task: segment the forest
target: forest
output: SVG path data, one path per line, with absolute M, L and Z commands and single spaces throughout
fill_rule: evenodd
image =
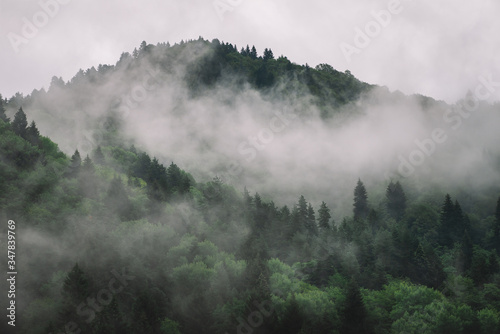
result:
M 16 330 L 25 334 L 94 333 L 476 333 L 500 333 L 500 164 L 500 154 L 485 149 L 484 155 L 490 157 L 485 168 L 467 171 L 466 181 L 453 167 L 421 169 L 409 179 L 378 166 L 369 173 L 361 168 L 347 178 L 340 171 L 337 184 L 331 176 L 339 167 L 306 170 L 299 187 L 291 187 L 297 180 L 283 169 L 284 188 L 274 193 L 254 180 L 263 179 L 277 189 L 281 184 L 248 163 L 240 162 L 245 174 L 232 174 L 207 158 L 226 159 L 224 154 L 217 156 L 219 142 L 208 135 L 196 121 L 175 123 L 196 100 L 222 111 L 234 106 L 230 100 L 250 98 L 246 95 L 230 95 L 226 91 L 255 95 L 252 107 L 282 104 L 295 105 L 303 122 L 313 119 L 329 126 L 329 133 L 342 130 L 330 124 L 362 120 L 366 105 L 417 105 L 432 126 L 437 114 L 451 107 L 424 96 L 406 97 L 357 80 L 348 72 L 339 72 L 329 65 L 298 65 L 266 48 L 260 57 L 254 46 L 241 48 L 216 40 L 210 42 L 201 39 L 172 45 L 143 43 L 131 54 L 124 52 L 116 65 L 104 65 L 77 73 L 69 82 L 54 77 L 50 89 L 0 99 L 0 184 L 1 248 L 7 249 L 7 220 L 15 221 L 18 265 Z M 170 123 L 192 129 L 186 137 L 155 137 L 150 141 L 138 139 L 131 127 L 145 126 L 153 134 L 172 131 L 161 120 L 168 117 Z M 143 82 L 145 96 L 114 83 L 129 77 Z M 459 140 L 446 146 L 445 161 L 453 161 L 455 147 L 469 147 Z M 256 163 L 267 163 L 268 153 L 256 149 Z M 217 91 L 217 96 L 227 96 L 218 105 L 205 99 Z M 306 151 L 295 152 L 298 160 L 311 159 Z M 318 183 L 337 190 L 328 193 L 315 188 Z M 163 153 L 162 141 L 171 141 L 171 150 Z M 145 63 L 158 75 L 144 74 Z M 498 114 L 498 105 L 482 106 Z M 283 137 L 301 130 L 291 126 Z M 200 146 L 189 146 L 183 142 L 200 141 Z M 8 259 L 3 255 L 0 264 L 6 269 Z M 146 125 L 134 117 L 151 118 Z M 6 281 L 1 283 L 2 292 L 8 290 Z M 96 97 L 93 89 L 105 91 Z M 165 129 L 151 125 L 159 121 Z

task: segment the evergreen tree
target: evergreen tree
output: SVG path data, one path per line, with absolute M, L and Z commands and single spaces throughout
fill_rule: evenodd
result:
M 316 222 L 315 213 L 313 208 L 311 204 L 309 202 L 307 210 L 306 226 L 306 230 L 308 231 L 308 234 L 313 236 L 318 234 Z
M 255 47 L 256 46 L 252 46 L 251 51 L 250 50 L 249 56 L 253 59 L 257 59 L 258 57 L 257 51 Z
M 387 206 L 388 212 L 390 216 L 398 221 L 403 217 L 406 207 L 406 197 L 402 187 L 398 180 L 395 184 L 391 181 L 387 188 L 386 192 Z
M 376 210 L 372 209 L 370 209 L 367 219 L 368 222 L 368 226 L 371 228 L 372 234 L 375 234 L 376 232 L 379 228 L 380 222 L 379 217 Z
M 464 276 L 470 275 L 470 270 L 472 265 L 473 255 L 473 244 L 469 234 L 466 229 L 463 234 L 462 243 L 461 241 L 459 256 L 459 272 Z
M 75 150 L 75 151 L 71 158 L 68 171 L 66 176 L 72 177 L 76 177 L 79 173 L 81 168 L 81 164 L 82 162 L 80 154 L 78 150 Z
M 324 201 L 321 204 L 320 208 L 318 211 L 319 217 L 318 219 L 319 227 L 322 232 L 325 231 L 331 230 L 331 227 L 329 223 L 330 217 L 331 219 L 330 210 Z
M 0 119 L 3 121 L 7 123 L 10 122 L 10 119 L 7 117 L 6 112 L 4 105 L 4 101 L 2 96 L 0 93 Z
M 79 320 L 80 329 L 83 331 L 89 331 L 90 327 L 86 323 L 93 321 L 96 315 L 87 314 L 84 319 L 78 319 L 76 310 L 81 303 L 83 303 L 90 294 L 92 288 L 91 283 L 88 277 L 76 263 L 66 277 L 64 281 L 61 294 L 62 296 L 62 303 L 59 315 L 63 324 L 68 322 L 68 320 Z
M 27 140 L 34 146 L 40 146 L 41 142 L 40 139 L 40 135 L 39 130 L 38 130 L 34 121 L 32 121 L 30 125 L 26 130 L 26 140 Z
M 495 216 L 495 220 L 493 224 L 493 246 L 500 254 L 500 197 L 499 197 L 497 202 Z
M 293 334 L 300 333 L 304 322 L 303 316 L 300 309 L 294 293 L 291 298 L 287 303 L 284 314 L 280 322 L 280 334 Z
M 80 302 L 84 300 L 87 296 L 90 291 L 90 284 L 88 279 L 84 272 L 80 268 L 77 262 L 68 274 L 64 281 L 63 288 L 63 296 L 68 299 L 72 301 Z
M 455 211 L 455 206 L 453 203 L 449 194 L 446 194 L 444 203 L 443 203 L 440 214 L 440 220 L 439 239 L 441 244 L 449 247 L 453 244 L 453 239 L 452 235 L 454 228 L 454 220 L 456 216 Z
M 362 334 L 371 332 L 368 327 L 367 322 L 367 313 L 365 305 L 359 288 L 356 282 L 352 279 L 347 289 L 345 305 L 342 316 L 341 333 L 346 334 Z
M 271 49 L 267 49 L 267 47 L 264 51 L 263 56 L 263 60 L 266 61 L 272 59 L 274 59 L 274 57 L 273 53 Z
M 82 171 L 86 173 L 91 175 L 94 174 L 95 170 L 94 164 L 93 163 L 89 156 L 87 155 L 83 162 L 82 169 Z
M 357 184 L 357 185 L 354 191 L 354 205 L 353 203 L 354 208 L 353 211 L 354 215 L 354 219 L 364 219 L 367 217 L 369 210 L 368 204 L 367 193 L 365 187 L 363 183 L 359 178 Z
M 23 138 L 26 138 L 27 126 L 28 126 L 27 119 L 26 115 L 21 107 L 15 115 L 12 124 L 12 129 L 15 133 Z
M 98 146 L 94 153 L 93 157 L 93 161 L 97 164 L 100 165 L 104 165 L 105 163 L 105 158 L 101 148 L 101 146 Z

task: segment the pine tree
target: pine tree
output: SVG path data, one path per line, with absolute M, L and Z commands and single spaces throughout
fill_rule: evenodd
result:
M 15 115 L 12 124 L 12 129 L 15 133 L 23 138 L 26 138 L 27 127 L 28 125 L 26 115 L 21 107 Z
M 78 150 L 75 150 L 75 151 L 71 158 L 68 171 L 66 176 L 72 177 L 76 177 L 79 173 L 81 168 L 81 164 L 82 162 L 80 154 Z
M 0 119 L 3 121 L 7 123 L 10 122 L 10 119 L 7 117 L 6 112 L 4 105 L 4 101 L 2 96 L 0 93 Z
M 454 218 L 456 217 L 455 210 L 455 206 L 453 203 L 449 194 L 446 194 L 444 203 L 443 203 L 440 215 L 440 227 L 439 231 L 440 231 L 439 239 L 441 244 L 448 247 L 452 245 L 453 239 L 452 235 L 454 228 Z
M 87 155 L 83 162 L 82 169 L 84 172 L 91 175 L 94 174 L 95 170 L 94 164 L 93 163 L 89 156 Z
M 391 181 L 387 188 L 386 192 L 387 206 L 388 212 L 390 216 L 398 221 L 402 218 L 406 209 L 406 197 L 402 187 L 398 180 L 395 184 Z
M 473 244 L 469 234 L 467 230 L 463 234 L 462 241 L 460 247 L 459 259 L 460 267 L 459 269 L 463 276 L 469 275 L 472 264 L 473 254 Z
M 41 142 L 40 139 L 40 135 L 39 130 L 38 130 L 34 121 L 32 121 L 30 125 L 26 130 L 26 140 L 30 142 L 33 146 L 40 146 Z
M 313 208 L 311 204 L 309 202 L 307 210 L 306 226 L 306 230 L 308 231 L 308 234 L 313 236 L 318 234 L 316 222 L 315 213 Z
M 367 313 L 365 305 L 359 288 L 356 282 L 352 279 L 347 289 L 345 305 L 343 312 L 342 323 L 340 332 L 344 334 L 359 334 L 370 333 L 369 329 L 367 325 Z
M 500 254 L 500 198 L 499 196 L 497 203 L 495 215 L 495 219 L 493 227 L 493 246 Z
M 354 205 L 353 203 L 354 208 L 353 211 L 354 215 L 354 219 L 364 219 L 367 217 L 369 210 L 368 204 L 367 193 L 365 187 L 363 183 L 359 178 L 357 184 L 357 185 L 354 191 Z
M 251 51 L 250 50 L 249 56 L 253 59 L 257 59 L 258 57 L 257 51 L 255 47 L 256 46 L 252 46 Z
M 330 217 L 331 219 L 330 210 L 324 201 L 321 204 L 320 208 L 318 211 L 319 217 L 318 219 L 319 227 L 322 232 L 325 231 L 331 230 L 331 227 L 329 223 Z
M 273 53 L 271 49 L 267 49 L 267 47 L 264 51 L 263 56 L 263 60 L 265 61 L 269 60 L 274 59 L 274 57 Z
M 105 163 L 105 158 L 101 148 L 101 146 L 98 146 L 94 153 L 93 157 L 93 161 L 97 164 L 100 165 L 104 165 Z

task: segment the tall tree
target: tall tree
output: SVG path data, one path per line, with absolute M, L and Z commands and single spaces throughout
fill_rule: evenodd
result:
M 391 181 L 387 188 L 386 192 L 387 206 L 388 212 L 390 216 L 398 221 L 402 218 L 406 209 L 406 196 L 401 185 L 398 180 L 395 184 Z
M 40 135 L 39 130 L 38 130 L 34 121 L 32 121 L 30 125 L 26 130 L 26 140 L 27 140 L 34 146 L 40 146 L 41 142 L 40 139 Z
M 316 235 L 318 234 L 316 222 L 315 213 L 313 208 L 311 204 L 309 202 L 307 210 L 306 226 L 306 230 L 307 230 L 309 235 Z
M 267 49 L 267 47 L 264 51 L 263 56 L 263 60 L 265 61 L 269 60 L 274 59 L 274 57 L 273 53 L 271 49 Z
M 452 234 L 454 229 L 454 222 L 456 215 L 455 210 L 455 206 L 453 203 L 449 194 L 446 194 L 444 202 L 441 209 L 440 216 L 440 220 L 439 239 L 441 244 L 447 246 L 451 246 L 453 242 L 453 238 Z
M 500 197 L 499 197 L 497 202 L 495 215 L 495 219 L 493 227 L 493 247 L 498 251 L 496 252 L 500 252 Z
M 321 204 L 320 208 L 318 211 L 319 216 L 318 221 L 320 230 L 322 231 L 326 231 L 331 229 L 331 227 L 329 223 L 331 217 L 330 210 L 327 206 L 324 200 Z
M 93 174 L 95 172 L 95 168 L 93 163 L 89 156 L 87 155 L 85 159 L 83 161 L 82 167 L 82 171 L 83 171 L 89 174 Z
M 365 305 L 359 287 L 356 282 L 352 279 L 348 287 L 347 291 L 345 304 L 343 312 L 341 329 L 341 333 L 348 334 L 357 334 L 370 333 L 370 331 L 367 322 L 367 313 Z
M 99 145 L 95 151 L 93 156 L 93 160 L 96 164 L 101 165 L 103 165 L 105 162 L 105 158 L 100 145 Z
M 79 173 L 81 168 L 82 160 L 80 154 L 78 150 L 75 150 L 75 151 L 71 158 L 68 171 L 66 176 L 72 177 L 76 177 Z
M 368 202 L 366 189 L 362 181 L 358 179 L 357 185 L 354 191 L 354 202 L 353 207 L 354 219 L 365 219 L 369 212 Z
M 21 107 L 15 115 L 12 124 L 12 129 L 15 133 L 23 138 L 26 138 L 27 126 L 28 126 L 27 119 L 26 115 Z
M 252 46 L 249 56 L 253 59 L 257 59 L 258 56 L 257 51 L 255 47 L 256 46 Z
M 7 117 L 6 112 L 4 105 L 4 101 L 2 96 L 0 93 L 0 119 L 7 123 L 10 122 L 10 119 Z

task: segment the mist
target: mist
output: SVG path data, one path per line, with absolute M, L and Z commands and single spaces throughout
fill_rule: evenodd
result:
M 307 91 L 289 88 L 300 87 L 294 78 L 282 79 L 269 89 L 256 90 L 237 74 L 225 72 L 215 84 L 193 91 L 186 79 L 191 68 L 201 65 L 214 49 L 202 43 L 192 43 L 174 58 L 168 59 L 168 68 L 160 68 L 151 60 L 162 56 L 155 55 L 134 61 L 124 56 L 115 67 L 98 76 L 92 68 L 66 86 L 55 80 L 46 94 L 34 92 L 24 107 L 28 114 L 37 124 L 42 134 L 54 139 L 68 155 L 78 148 L 83 155 L 88 154 L 99 145 L 109 128 L 113 127 L 130 143 L 156 156 L 164 164 L 174 162 L 191 173 L 197 181 L 206 182 L 217 176 L 241 192 L 245 186 L 251 192 L 258 192 L 266 198 L 272 198 L 281 204 L 293 204 L 301 193 L 314 204 L 324 200 L 332 207 L 336 218 L 350 214 L 353 188 L 358 178 L 378 192 L 392 179 L 423 189 L 437 181 L 451 188 L 469 187 L 482 188 L 498 181 L 498 131 L 495 126 L 500 119 L 497 106 L 482 101 L 471 92 L 468 97 L 451 105 L 418 95 L 408 96 L 376 86 L 355 101 L 343 106 L 327 106 L 329 117 L 324 117 L 314 102 L 316 98 Z

